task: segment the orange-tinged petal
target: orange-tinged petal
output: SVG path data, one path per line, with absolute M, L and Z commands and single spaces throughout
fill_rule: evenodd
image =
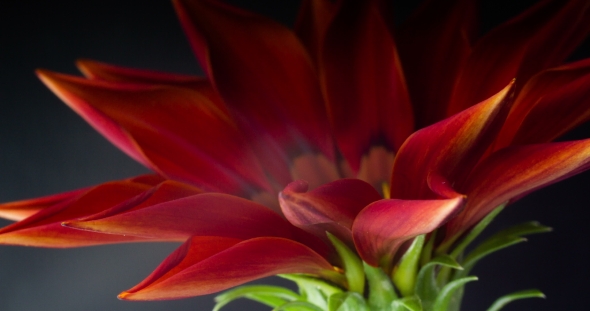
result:
M 370 184 L 357 179 L 340 179 L 340 180 L 324 185 L 311 191 L 307 192 L 307 183 L 303 181 L 295 181 L 288 185 L 279 195 L 279 201 L 284 215 L 292 224 L 318 236 L 322 238 L 326 238 L 325 232 L 328 231 L 352 246 L 352 238 L 351 231 L 353 222 L 359 212 L 367 205 L 382 198 Z
M 450 237 L 467 229 L 475 224 L 496 207 L 506 202 L 522 196 L 542 187 L 556 182 L 590 168 L 590 140 L 511 147 L 496 152 L 475 168 L 473 172 L 466 182 L 465 187 L 462 191 L 467 194 L 468 199 L 465 209 L 455 218 L 449 222 L 447 236 Z
M 207 98 L 213 104 L 220 109 L 225 111 L 226 107 L 222 100 L 206 78 L 194 76 L 174 74 L 147 70 L 142 70 L 131 68 L 117 66 L 86 59 L 76 61 L 77 66 L 84 75 L 89 79 L 101 80 L 123 84 L 142 84 L 154 86 L 155 85 L 166 85 L 190 88 L 196 91 Z
M 152 85 L 156 84 L 171 85 L 187 87 L 195 87 L 207 80 L 202 77 L 168 73 L 146 70 L 135 69 L 117 66 L 88 59 L 81 59 L 76 62 L 77 67 L 87 78 L 121 83 L 139 83 Z
M 278 274 L 293 273 L 307 273 L 317 275 L 321 275 L 326 272 L 333 273 L 333 268 L 327 261 L 304 245 L 287 239 L 268 237 L 256 238 L 237 243 L 235 239 L 202 237 L 190 239 L 162 263 L 153 274 L 135 287 L 120 294 L 118 298 L 128 300 L 152 300 L 175 299 L 208 294 L 213 293 L 257 279 Z
M 128 139 L 126 147 L 133 148 L 135 154 L 140 154 L 150 167 L 167 177 L 205 187 L 211 190 L 219 190 L 242 195 L 260 189 L 267 189 L 268 185 L 261 167 L 238 129 L 226 113 L 197 90 L 167 86 L 126 85 L 114 84 L 108 82 L 88 80 L 72 76 L 40 71 L 39 76 L 59 97 L 104 135 L 120 147 L 119 138 L 123 136 Z
M 467 175 L 494 138 L 503 122 L 512 102 L 513 93 L 512 84 L 497 94 L 483 102 L 449 118 L 414 133 L 404 144 L 395 158 L 391 183 L 391 197 L 403 199 L 427 199 L 441 197 L 428 186 L 429 176 L 433 174 L 439 175 L 452 184 L 459 182 Z
M 425 1 L 418 11 L 399 27 L 395 33 L 399 51 L 402 61 L 410 95 L 415 112 L 416 127 L 421 128 L 442 120 L 447 116 L 446 111 L 455 82 L 460 71 L 471 51 L 471 38 L 475 28 L 475 1 L 467 0 L 433 0 Z M 387 12 L 392 16 L 391 12 Z
M 354 172 L 358 172 L 362 156 L 369 151 L 372 145 L 381 145 L 390 150 L 396 151 L 413 130 L 413 116 L 395 44 L 379 11 L 377 1 L 344 1 L 327 32 L 321 62 L 324 78 L 323 82 L 331 120 L 339 148 Z
M 453 199 L 437 200 L 403 200 L 391 199 L 381 200 L 371 204 L 361 211 L 354 223 L 353 228 L 354 243 L 362 259 L 371 265 L 376 266 L 380 265 L 389 271 L 392 267 L 394 256 L 400 245 L 404 242 L 416 236 L 430 232 L 439 227 L 463 207 L 464 197 L 458 197 Z
M 0 217 L 10 220 L 19 221 L 32 215 L 44 209 L 69 200 L 79 195 L 88 189 L 81 189 L 38 198 L 0 204 Z
M 551 141 L 590 119 L 590 108 L 588 104 L 590 103 L 590 73 L 575 80 L 559 89 L 545 95 L 528 114 L 514 138 L 513 144 L 541 143 Z
M 245 132 L 258 156 L 269 172 L 279 183 L 284 185 L 290 181 L 288 166 L 291 158 L 302 153 L 318 151 L 333 159 L 333 151 L 326 114 L 316 72 L 312 62 L 304 47 L 292 31 L 280 24 L 261 16 L 234 8 L 220 2 L 204 0 L 178 0 L 174 2 L 181 22 L 207 75 Z
M 133 209 L 116 207 L 103 213 L 68 222 L 64 224 L 69 227 L 97 232 L 152 238 L 183 240 L 191 236 L 217 236 L 244 239 L 262 236 L 272 236 L 292 238 L 295 228 L 280 216 L 266 207 L 254 202 L 234 196 L 218 193 L 203 193 L 169 201 L 159 201 L 147 202 Z
M 106 183 L 89 189 L 56 204 L 45 208 L 37 213 L 23 220 L 0 229 L 0 244 L 24 245 L 29 246 L 63 248 L 122 242 L 144 240 L 139 238 L 113 235 L 106 235 L 81 231 L 62 227 L 62 222 L 95 214 L 134 198 L 150 188 L 146 185 L 129 181 L 119 181 Z
M 560 0 L 548 0 L 539 3 L 515 18 L 498 27 L 485 36 L 475 45 L 456 85 L 448 111 L 448 116 L 456 113 L 492 95 L 502 88 L 515 77 L 517 82 L 516 89 L 520 90 L 531 76 L 544 69 L 560 64 L 586 36 L 590 30 L 590 2 L 583 0 L 564 1 Z
M 537 122 L 547 126 L 542 129 L 534 126 L 534 124 L 523 125 L 523 122 L 537 106 L 546 107 L 547 101 L 545 98 L 548 94 L 551 98 L 556 98 L 553 94 L 557 94 L 561 93 L 560 89 L 567 87 L 577 80 L 583 79 L 587 80 L 590 73 L 590 59 L 586 59 L 541 72 L 529 80 L 520 92 L 515 100 L 514 104 L 494 144 L 494 150 L 498 150 L 511 144 L 517 132 L 520 132 L 520 136 L 527 136 L 532 139 L 537 133 L 544 133 L 548 132 L 555 136 L 550 139 L 530 140 L 521 140 L 515 144 L 521 143 L 544 142 L 548 141 L 562 133 L 563 129 L 558 131 L 555 126 L 548 126 L 547 121 Z M 570 107 L 568 101 L 553 102 L 549 101 L 554 106 L 564 107 L 567 111 Z M 550 120 L 558 122 L 554 115 L 546 114 L 543 116 L 539 116 L 539 120 Z M 566 128 L 570 128 L 576 125 L 575 122 L 571 122 Z M 566 123 L 572 120 L 567 118 Z

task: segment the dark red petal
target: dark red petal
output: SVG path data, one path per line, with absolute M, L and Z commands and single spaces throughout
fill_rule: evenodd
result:
M 77 67 L 87 78 L 121 83 L 137 83 L 153 85 L 154 84 L 159 84 L 186 87 L 194 87 L 206 81 L 205 78 L 193 76 L 168 73 L 146 70 L 142 70 L 122 67 L 87 59 L 81 59 L 76 62 Z
M 158 200 L 137 206 L 131 209 L 126 207 L 115 207 L 102 213 L 77 220 L 65 223 L 66 226 L 91 231 L 149 238 L 183 240 L 191 236 L 218 236 L 245 239 L 263 236 L 272 236 L 292 238 L 294 227 L 276 213 L 257 203 L 231 195 L 216 193 L 203 193 L 169 201 Z
M 339 148 L 355 173 L 358 172 L 362 155 L 367 153 L 372 145 L 384 145 L 387 149 L 396 151 L 413 130 L 413 116 L 399 60 L 394 42 L 380 13 L 376 1 L 344 1 L 327 33 L 321 64 L 324 75 L 323 83 L 328 101 L 329 111 Z
M 551 141 L 590 119 L 590 74 L 587 74 L 556 90 L 543 96 L 528 114 L 514 138 L 513 144 L 539 143 Z
M 478 161 L 483 153 L 487 148 L 502 124 L 512 102 L 512 84 L 503 90 L 487 100 L 460 113 L 414 133 L 404 144 L 400 149 L 395 159 L 391 184 L 391 197 L 405 199 L 424 199 L 439 198 L 440 194 L 433 192 L 428 183 L 429 176 L 433 174 L 439 175 L 452 184 L 460 183 Z
M 368 206 L 360 212 L 355 221 L 353 227 L 354 242 L 359 253 L 363 260 L 374 266 L 380 265 L 389 270 L 394 263 L 392 261 L 399 246 L 404 242 L 416 236 L 430 232 L 442 225 L 463 206 L 464 198 L 458 197 L 453 199 L 439 200 L 398 200 L 394 199 L 378 201 Z
M 203 68 L 245 132 L 262 163 L 278 182 L 284 184 L 290 181 L 288 162 L 291 157 L 311 151 L 321 152 L 333 159 L 333 151 L 326 114 L 316 72 L 309 56 L 301 43 L 292 31 L 277 23 L 261 16 L 234 8 L 220 2 L 204 0 L 176 0 L 175 4 L 179 17 Z
M 414 110 L 417 128 L 422 128 L 445 118 L 447 108 L 454 85 L 460 70 L 464 64 L 471 51 L 471 44 L 470 40 L 475 28 L 475 1 L 467 0 L 431 0 L 424 3 L 420 9 L 397 29 L 395 35 Z M 389 16 L 394 16 L 389 11 Z
M 357 179 L 340 179 L 340 180 L 324 185 L 311 191 L 307 192 L 307 183 L 303 181 L 295 181 L 288 185 L 279 195 L 279 200 L 284 216 L 294 225 L 323 238 L 327 229 L 340 239 L 351 244 L 352 240 L 351 230 L 353 222 L 359 212 L 367 205 L 382 198 L 370 184 Z
M 25 245 L 29 246 L 62 248 L 145 240 L 139 238 L 86 232 L 62 227 L 61 222 L 83 217 L 100 212 L 134 198 L 150 188 L 148 185 L 126 181 L 120 181 L 107 183 L 94 187 L 44 208 L 37 213 L 23 220 L 0 229 L 0 244 Z
M 508 201 L 537 189 L 561 180 L 590 168 L 590 139 L 571 142 L 553 143 L 515 147 L 509 147 L 499 151 L 492 155 L 479 165 L 475 169 L 467 181 L 465 191 L 468 197 L 465 209 L 455 218 L 450 221 L 448 225 L 449 237 L 461 232 L 475 224 L 496 207 Z
M 553 107 L 558 109 L 569 110 L 572 103 L 580 103 L 575 100 L 571 103 L 567 101 L 553 102 L 555 101 L 547 101 L 546 96 L 555 98 L 555 94 L 562 93 L 564 88 L 570 88 L 574 81 L 587 81 L 590 74 L 590 58 L 541 72 L 529 80 L 518 95 L 502 129 L 495 140 L 494 150 L 498 150 L 511 144 L 518 131 L 521 138 L 526 137 L 530 139 L 521 140 L 515 143 L 547 142 L 564 131 L 564 127 L 569 129 L 577 124 L 567 117 L 565 121 L 570 123 L 561 128 L 553 126 L 553 122 L 559 122 L 562 118 L 556 118 L 556 115 L 546 113 L 551 106 L 547 107 L 547 103 L 553 104 Z M 545 122 L 536 122 L 544 125 L 543 129 L 531 124 L 523 125 L 523 121 L 530 115 L 532 110 L 536 112 L 532 115 L 545 113 L 542 119 L 537 120 L 552 120 L 551 124 Z M 546 139 L 537 140 L 534 138 L 537 133 L 543 133 L 547 134 L 554 135 L 551 139 L 545 140 Z M 569 95 L 572 96 L 579 95 L 583 93 L 579 91 Z
M 301 244 L 287 239 L 266 237 L 253 239 L 240 242 L 234 239 L 205 237 L 196 237 L 189 240 L 171 255 L 145 280 L 131 289 L 119 295 L 119 299 L 132 300 L 158 300 L 183 298 L 213 293 L 261 278 L 278 274 L 291 273 L 306 273 L 316 275 L 333 272 L 333 268 L 327 261 L 307 247 Z
M 531 76 L 544 69 L 560 64 L 586 36 L 590 29 L 590 2 L 583 0 L 564 1 L 560 0 L 548 0 L 540 3 L 508 22 L 493 30 L 478 42 L 468 60 L 455 88 L 448 114 L 452 115 L 492 95 L 502 88 L 515 77 L 517 82 L 516 89 L 520 90 Z
M 328 0 L 303 0 L 300 6 L 300 8 L 295 25 L 295 32 L 300 39 L 315 63 L 317 68 L 321 58 L 321 51 L 326 31 L 329 25 L 337 11 L 338 3 Z
M 260 189 L 268 189 L 263 171 L 239 130 L 225 112 L 197 90 L 167 86 L 122 85 L 41 71 L 39 76 L 61 99 L 116 145 L 134 157 L 141 157 L 142 162 L 166 177 L 206 187 L 211 190 L 218 190 L 239 194 L 243 194 Z

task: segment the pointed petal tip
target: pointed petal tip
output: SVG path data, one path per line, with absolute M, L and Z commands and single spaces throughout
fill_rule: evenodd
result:
M 125 291 L 123 292 L 122 292 L 116 297 L 120 300 L 132 300 L 128 298 L 128 297 L 133 294 L 126 291 Z

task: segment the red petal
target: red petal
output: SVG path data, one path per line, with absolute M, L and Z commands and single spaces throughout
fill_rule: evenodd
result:
M 341 179 L 307 192 L 307 183 L 303 181 L 295 181 L 288 185 L 279 195 L 279 199 L 283 213 L 289 222 L 322 238 L 326 237 L 325 232 L 327 230 L 336 235 L 342 240 L 348 242 L 352 245 L 352 239 L 351 230 L 353 222 L 359 212 L 367 205 L 382 198 L 378 192 L 370 185 L 358 179 Z
M 135 237 L 129 237 L 92 233 L 61 227 L 62 222 L 94 214 L 122 203 L 139 195 L 150 188 L 146 185 L 127 181 L 112 182 L 97 186 L 65 200 L 60 201 L 56 204 L 45 208 L 37 213 L 21 221 L 5 227 L 0 230 L 0 244 L 7 244 L 43 247 L 56 247 L 60 248 L 143 240 Z
M 108 81 L 112 82 L 125 83 L 148 84 L 148 85 L 159 84 L 186 87 L 195 87 L 207 80 L 201 77 L 167 73 L 147 70 L 141 70 L 116 66 L 87 59 L 77 60 L 76 64 L 79 69 L 87 78 L 92 79 Z
M 446 111 L 454 85 L 460 71 L 471 51 L 470 35 L 474 33 L 475 25 L 475 1 L 467 0 L 449 0 L 445 1 L 426 1 L 419 11 L 404 22 L 396 33 L 396 40 L 402 61 L 414 109 L 417 128 L 422 128 L 446 117 Z
M 32 215 L 44 209 L 69 200 L 78 196 L 87 189 L 76 190 L 67 192 L 43 197 L 19 201 L 0 204 L 0 217 L 10 220 L 19 221 Z
M 180 19 L 203 68 L 223 99 L 239 121 L 261 161 L 275 178 L 282 184 L 290 181 L 288 166 L 289 157 L 311 151 L 319 151 L 333 159 L 333 152 L 326 115 L 315 69 L 303 46 L 292 31 L 281 25 L 264 17 L 240 10 L 219 2 L 203 0 L 176 0 L 175 5 Z
M 514 138 L 513 144 L 539 143 L 551 141 L 577 126 L 582 124 L 590 119 L 590 108 L 588 104 L 590 97 L 590 74 L 587 74 L 558 89 L 553 92 L 547 94 L 537 102 L 535 106 L 528 114 Z
M 469 197 L 464 211 L 448 223 L 449 237 L 461 232 L 473 225 L 498 206 L 514 198 L 519 197 L 532 191 L 561 180 L 590 168 L 590 140 L 582 140 L 582 141 L 555 143 L 506 148 L 497 152 L 478 165 L 466 182 L 464 192 Z
M 317 67 L 321 57 L 321 48 L 324 42 L 325 33 L 329 25 L 337 11 L 338 3 L 327 0 L 303 0 L 300 6 L 300 10 L 295 25 L 295 32 L 307 49 Z
M 512 144 L 516 132 L 520 132 L 520 137 L 524 136 L 530 139 L 521 140 L 515 144 L 521 143 L 544 142 L 548 141 L 560 134 L 565 130 L 560 131 L 553 126 L 547 126 L 547 122 L 537 122 L 544 124 L 546 127 L 540 128 L 530 123 L 524 126 L 522 123 L 532 111 L 537 109 L 537 105 L 541 107 L 546 106 L 547 102 L 546 96 L 550 94 L 550 97 L 555 98 L 554 94 L 559 94 L 564 87 L 571 86 L 574 81 L 582 79 L 588 80 L 590 73 L 590 59 L 587 59 L 544 71 L 529 80 L 518 95 L 502 129 L 495 142 L 494 149 L 497 150 Z M 549 101 L 555 106 L 563 107 L 565 111 L 570 109 L 570 101 L 561 101 L 558 103 Z M 550 139 L 535 140 L 534 136 L 544 132 L 554 136 Z M 556 115 L 544 113 L 549 117 L 537 120 L 552 120 L 558 123 L 562 118 L 556 118 Z M 565 128 L 570 128 L 576 125 L 571 119 L 567 118 Z M 574 92 L 570 95 L 578 95 L 582 92 Z M 546 112 L 542 108 L 541 113 Z M 573 103 L 578 102 L 574 100 Z
M 368 206 L 360 212 L 355 221 L 353 227 L 354 242 L 359 253 L 363 260 L 374 266 L 380 265 L 389 270 L 394 263 L 392 261 L 399 246 L 404 242 L 416 236 L 430 232 L 442 225 L 463 206 L 464 198 L 460 197 L 454 199 L 440 200 L 381 200 Z
M 397 150 L 413 130 L 413 116 L 395 45 L 375 1 L 349 1 L 343 3 L 327 33 L 321 65 L 325 76 L 324 84 L 329 106 L 329 111 L 339 148 L 354 171 L 358 171 L 362 155 L 368 152 L 372 145 L 383 145 L 390 150 Z
M 74 221 L 67 222 L 65 226 L 91 231 L 124 235 L 163 239 L 183 240 L 191 236 L 217 236 L 244 239 L 262 236 L 272 236 L 292 238 L 294 227 L 276 213 L 257 203 L 230 195 L 217 193 L 204 193 L 170 201 L 158 200 L 137 206 L 131 209 L 127 207 L 116 207 L 99 214 Z
M 119 295 L 119 299 L 132 300 L 152 300 L 175 299 L 214 293 L 226 289 L 257 279 L 278 274 L 291 273 L 307 273 L 317 275 L 333 271 L 332 266 L 320 256 L 307 247 L 294 241 L 280 238 L 257 238 L 238 243 L 236 239 L 203 237 L 191 239 L 169 256 L 148 278 L 133 288 Z
M 440 197 L 434 194 L 428 184 L 429 176 L 433 174 L 439 175 L 452 184 L 459 182 L 468 174 L 473 166 L 478 162 L 481 155 L 487 148 L 502 124 L 512 102 L 512 84 L 489 99 L 454 116 L 423 129 L 413 134 L 400 149 L 395 159 L 391 184 L 391 197 L 405 199 L 425 199 L 436 198 Z
M 65 75 L 40 71 L 39 76 L 57 95 L 111 141 L 121 148 L 121 138 L 125 138 L 123 149 L 141 157 L 145 161 L 149 161 L 149 166 L 169 178 L 200 185 L 212 190 L 219 190 L 240 194 L 268 188 L 262 169 L 238 129 L 224 112 L 214 103 L 197 91 L 189 89 L 166 86 L 118 85 L 100 81 L 93 81 Z
M 562 62 L 585 37 L 590 29 L 590 24 L 588 20 L 590 16 L 590 3 L 586 0 L 578 0 L 570 1 L 554 0 L 552 1 L 543 1 L 515 18 L 492 31 L 478 42 L 467 62 L 454 91 L 453 99 L 449 108 L 448 115 L 458 112 L 494 94 L 513 79 L 517 79 L 517 90 L 521 89 L 530 77 L 541 70 L 554 66 Z

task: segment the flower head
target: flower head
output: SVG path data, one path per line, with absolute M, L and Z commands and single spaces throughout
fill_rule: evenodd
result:
M 481 37 L 475 37 L 472 1 L 429 1 L 404 24 L 397 26 L 391 19 L 391 8 L 382 1 L 303 1 L 294 31 L 259 15 L 211 0 L 178 0 L 173 2 L 193 49 L 205 73 L 205 78 L 124 68 L 84 59 L 77 63 L 85 78 L 38 70 L 39 78 L 61 99 L 122 151 L 155 173 L 48 197 L 0 205 L 1 215 L 20 221 L 0 230 L 0 243 L 49 247 L 68 247 L 138 241 L 185 241 L 147 279 L 119 296 L 124 299 L 139 300 L 180 298 L 217 292 L 268 275 L 300 273 L 311 274 L 354 292 L 355 288 L 334 237 L 368 264 L 391 274 L 414 237 L 437 231 L 436 248 L 443 253 L 497 207 L 513 201 L 537 189 L 587 169 L 590 164 L 590 141 L 550 142 L 589 118 L 590 61 L 561 64 L 590 31 L 590 9 L 585 1 L 544 1 Z

